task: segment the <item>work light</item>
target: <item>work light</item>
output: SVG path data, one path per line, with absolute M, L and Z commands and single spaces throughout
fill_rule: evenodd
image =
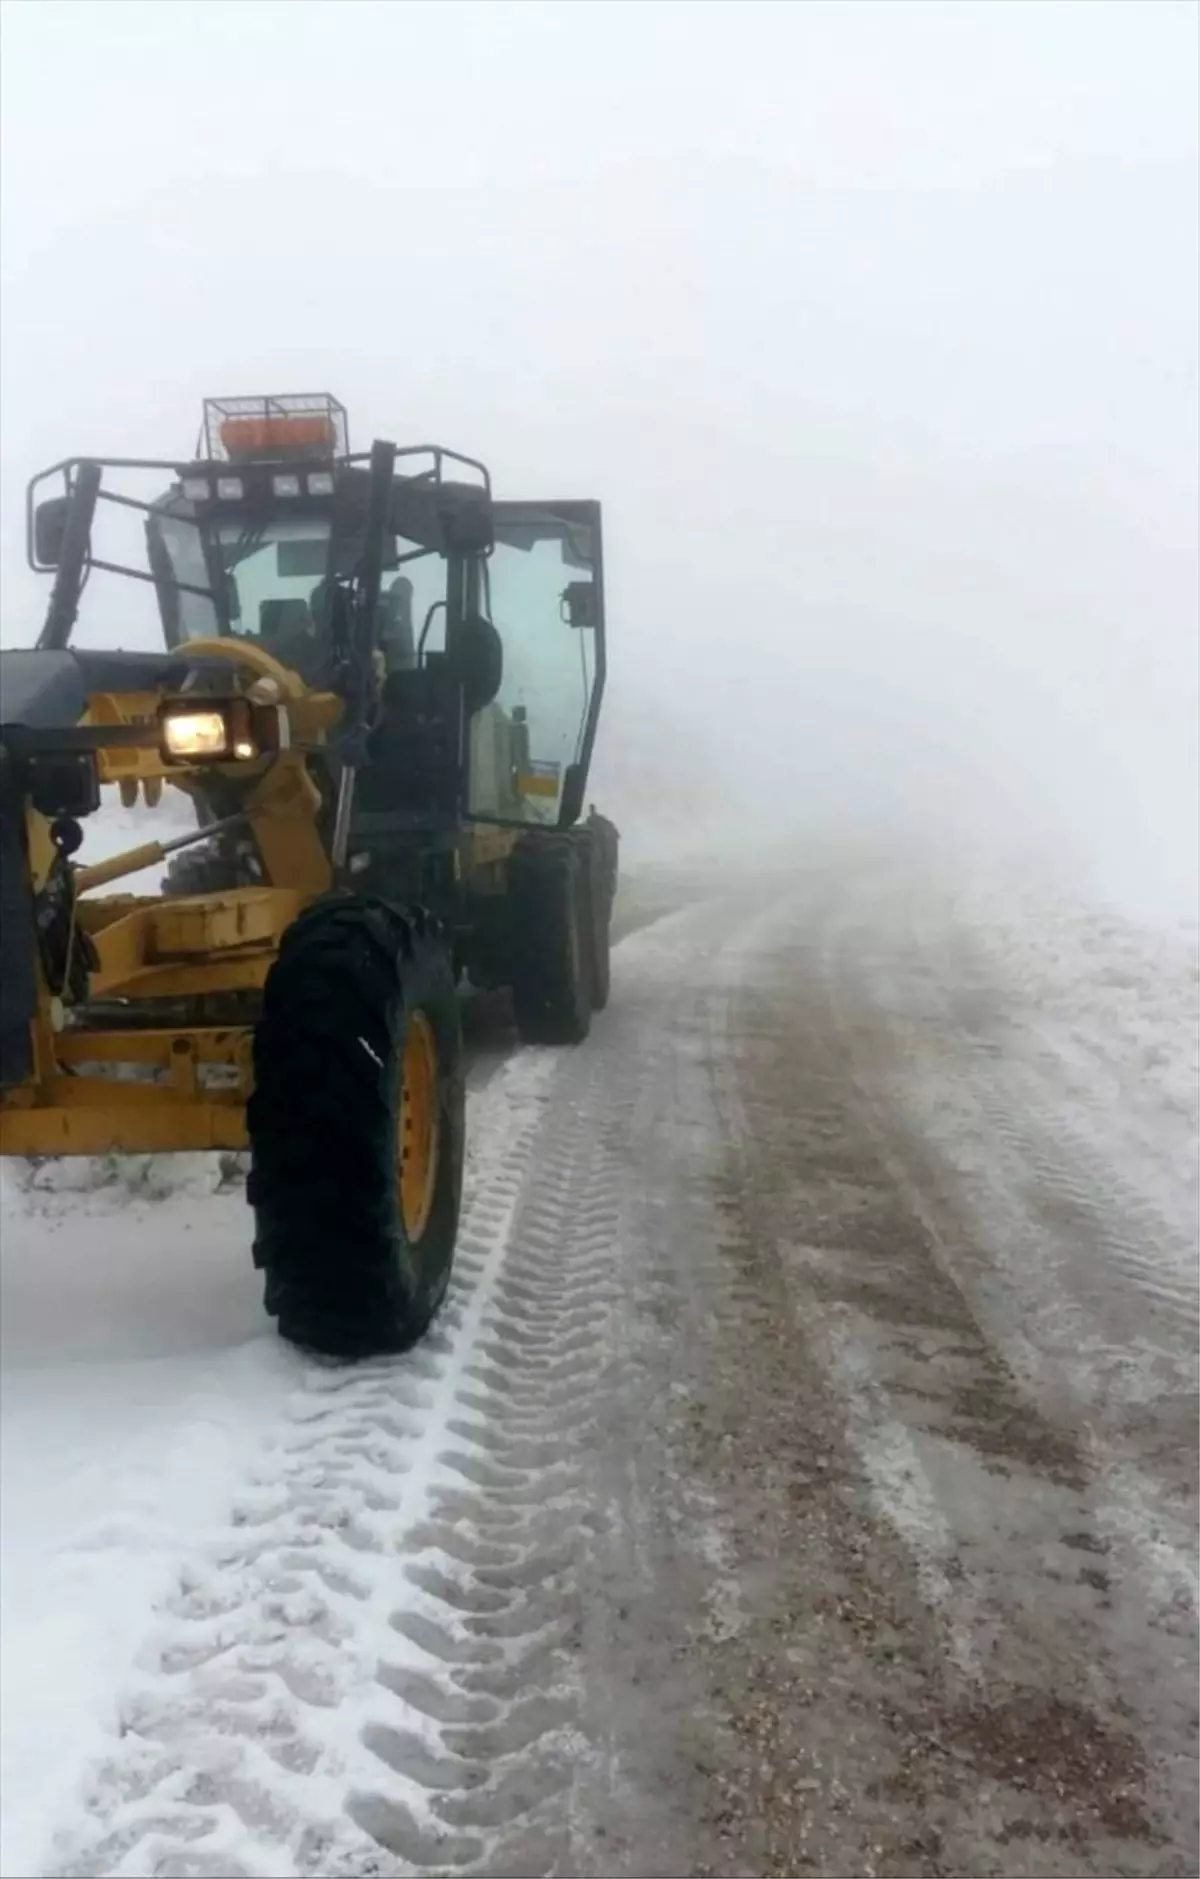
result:
M 200 705 L 191 700 L 165 704 L 160 711 L 161 750 L 165 760 L 178 763 L 249 761 L 261 754 L 254 735 L 249 704 L 242 697 Z

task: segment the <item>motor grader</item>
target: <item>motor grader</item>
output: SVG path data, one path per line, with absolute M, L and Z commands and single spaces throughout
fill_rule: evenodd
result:
M 345 408 L 325 395 L 206 400 L 198 453 L 186 461 L 74 458 L 34 477 L 26 496 L 29 563 L 54 579 L 37 647 L 0 653 L 0 1154 L 24 1157 L 248 1149 L 255 1264 L 264 1272 L 266 1308 L 289 1340 L 346 1358 L 407 1347 L 424 1332 L 448 1285 L 461 1202 L 465 1109 L 459 988 L 510 986 L 517 1030 L 527 1042 L 578 1044 L 608 995 L 610 920 L 617 876 L 617 832 L 602 816 L 581 814 L 606 669 L 600 512 L 594 501 L 498 501 L 484 465 L 437 445 L 350 452 Z M 78 627 L 84 584 L 116 574 L 152 593 L 162 643 L 149 650 L 89 650 Z M 87 861 L 85 830 L 110 785 L 128 809 L 190 804 L 196 828 L 122 852 Z M 101 520 L 114 515 L 144 543 L 144 566 L 105 555 Z M 132 495 L 149 471 L 165 491 Z M 162 884 L 137 892 L 151 866 Z

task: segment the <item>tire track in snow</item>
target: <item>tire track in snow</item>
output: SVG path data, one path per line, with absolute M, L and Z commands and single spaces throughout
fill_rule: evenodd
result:
M 356 1873 L 441 1869 L 555 1871 L 569 1858 L 571 1782 L 588 1749 L 580 1727 L 579 1616 L 574 1564 L 596 1528 L 584 1459 L 602 1388 L 611 1386 L 617 1188 L 586 1100 L 592 1075 L 584 1054 L 523 1054 L 475 1100 L 465 1213 L 451 1294 L 430 1337 L 410 1355 L 345 1371 L 309 1362 L 285 1424 L 261 1458 L 220 1542 L 183 1576 L 143 1675 L 121 1704 L 121 1743 L 88 1783 L 88 1827 L 55 1848 L 53 1870 L 66 1875 Z M 567 1099 L 549 1102 L 557 1078 Z
M 489 1873 L 561 1871 L 571 1858 L 570 1796 L 576 1770 L 586 1755 L 578 1661 L 581 1621 L 575 1566 L 597 1525 L 586 1459 L 598 1398 L 612 1364 L 613 1269 L 618 1220 L 614 1185 L 585 1104 L 576 1097 L 546 1139 L 545 1160 L 520 1212 L 519 1250 L 499 1275 L 460 1389 L 441 1466 L 458 1481 L 439 1480 L 420 1528 L 410 1536 L 406 1578 L 445 1607 L 442 1621 L 407 1607 L 392 1619 L 405 1651 L 387 1666 L 388 1682 L 429 1726 L 440 1730 L 441 1756 L 423 1772 L 433 1819 L 473 1844 L 462 1860 L 486 1858 Z M 408 1820 L 378 1788 L 351 1801 L 351 1812 L 382 1845 L 403 1854 Z M 378 1733 L 371 1744 L 388 1768 L 402 1769 L 411 1744 L 391 1733 Z M 438 1660 L 433 1676 L 420 1656 Z

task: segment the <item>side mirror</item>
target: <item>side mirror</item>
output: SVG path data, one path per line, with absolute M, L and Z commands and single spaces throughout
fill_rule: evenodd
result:
M 445 502 L 442 508 L 442 535 L 446 552 L 473 555 L 489 553 L 494 544 L 494 524 L 491 503 L 487 493 L 466 490 L 455 500 Z
M 597 624 L 594 583 L 588 579 L 568 583 L 561 598 L 563 616 L 567 624 L 574 629 L 595 628 Z
M 471 614 L 462 621 L 459 660 L 466 711 L 472 716 L 495 699 L 500 689 L 503 676 L 503 648 L 500 636 L 495 626 L 482 615 Z
M 579 818 L 583 810 L 586 780 L 584 767 L 577 763 L 567 764 L 564 775 L 558 822 L 558 826 L 564 828 L 572 826 Z
M 36 506 L 34 517 L 34 553 L 36 562 L 43 568 L 56 568 L 60 563 L 71 499 L 66 496 L 57 496 L 45 500 Z

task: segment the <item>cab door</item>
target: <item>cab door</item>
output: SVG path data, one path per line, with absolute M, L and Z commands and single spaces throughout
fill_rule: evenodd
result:
M 605 675 L 604 587 L 600 504 L 588 501 L 494 502 L 495 547 L 488 558 L 473 563 L 477 590 L 469 602 L 497 628 L 503 648 L 503 672 L 499 693 L 470 720 L 467 770 L 467 813 L 476 819 L 530 826 L 565 826 L 576 819 L 582 806 Z

